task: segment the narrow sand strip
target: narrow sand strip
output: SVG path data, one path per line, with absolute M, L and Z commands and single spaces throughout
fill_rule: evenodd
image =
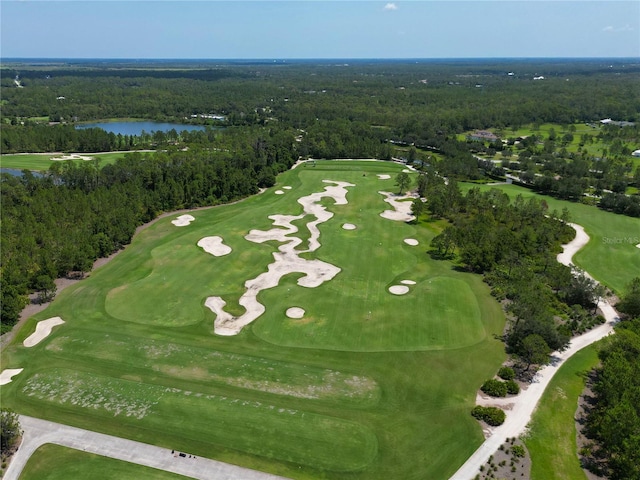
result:
M 239 304 L 245 308 L 245 313 L 237 318 L 224 311 L 225 302 L 222 298 L 214 296 L 207 299 L 205 305 L 216 314 L 214 328 L 215 334 L 228 336 L 238 334 L 244 326 L 248 325 L 264 313 L 265 307 L 256 299 L 260 291 L 277 286 L 283 276 L 296 272 L 306 274 L 297 280 L 298 285 L 310 288 L 314 288 L 335 277 L 341 269 L 324 261 L 300 258 L 299 254 L 317 250 L 320 246 L 318 225 L 331 219 L 334 215 L 319 203 L 325 197 L 331 197 L 337 205 L 346 204 L 346 187 L 355 185 L 345 182 L 323 181 L 334 185 L 325 187 L 325 192 L 317 192 L 297 200 L 303 207 L 304 213 L 298 216 L 277 214 L 269 216 L 276 228 L 267 231 L 251 230 L 244 238 L 257 244 L 273 240 L 283 243 L 273 255 L 275 261 L 268 266 L 268 271 L 244 283 L 246 290 L 239 300 Z M 291 222 L 302 219 L 309 214 L 317 219 L 305 224 L 310 233 L 307 250 L 299 251 L 295 248 L 303 242 L 300 238 L 288 236 L 299 231 Z
M 357 227 L 355 225 L 348 223 L 346 223 L 342 225 L 342 228 L 345 230 L 355 230 Z
M 218 236 L 203 237 L 197 244 L 199 247 L 203 248 L 205 252 L 209 253 L 214 256 L 223 256 L 228 254 L 232 251 L 231 247 L 224 244 L 222 238 Z
M 404 243 L 411 246 L 416 246 L 419 244 L 418 240 L 410 238 L 406 239 L 404 239 Z
M 7 369 L 3 370 L 0 374 L 0 385 L 4 385 L 9 383 L 12 381 L 12 377 L 18 374 L 23 371 L 23 367 L 18 369 Z
M 406 285 L 415 285 L 416 283 L 415 281 L 411 280 L 403 280 L 399 283 Z
M 39 322 L 38 323 L 35 332 L 28 337 L 24 340 L 23 345 L 28 348 L 36 345 L 48 336 L 51 332 L 53 327 L 65 323 L 60 317 L 53 317 Z
M 387 174 L 379 174 L 377 175 L 380 180 L 386 180 L 391 178 L 391 176 Z
M 195 220 L 195 218 L 188 214 L 184 214 L 186 215 L 182 215 L 171 221 L 174 225 L 180 227 L 189 225 L 191 222 Z
M 290 186 L 283 186 L 282 188 L 286 190 L 290 190 L 293 188 Z

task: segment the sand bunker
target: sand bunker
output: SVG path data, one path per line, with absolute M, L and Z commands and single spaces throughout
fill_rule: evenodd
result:
M 635 246 L 640 249 L 640 243 Z
M 409 287 L 405 285 L 395 285 L 388 288 L 389 292 L 395 295 L 403 295 L 409 292 Z
M 276 190 L 275 193 L 277 195 L 281 195 L 285 193 L 284 191 L 280 190 Z
M 7 369 L 3 370 L 0 374 L 0 385 L 4 385 L 9 383 L 12 381 L 12 377 L 18 374 L 24 370 L 20 368 L 18 369 Z
M 411 246 L 416 246 L 419 244 L 418 240 L 410 238 L 406 239 L 404 239 L 404 243 Z
M 209 253 L 217 257 L 226 255 L 231 253 L 232 249 L 228 246 L 223 244 L 223 240 L 220 236 L 203 237 L 197 244 L 199 247 L 203 248 L 205 252 Z
M 296 319 L 300 319 L 304 317 L 305 311 L 304 309 L 297 307 L 292 307 L 286 310 L 286 316 L 289 318 Z
M 222 298 L 214 296 L 207 299 L 205 305 L 216 314 L 214 329 L 216 334 L 229 336 L 238 334 L 243 328 L 264 313 L 266 307 L 258 302 L 257 297 L 260 291 L 277 286 L 282 277 L 291 273 L 304 273 L 297 282 L 300 286 L 314 288 L 335 277 L 341 269 L 331 264 L 318 260 L 309 260 L 299 257 L 301 253 L 312 252 L 320 248 L 318 225 L 331 219 L 334 215 L 319 203 L 325 197 L 331 197 L 337 206 L 347 204 L 346 196 L 347 192 L 346 187 L 356 185 L 346 182 L 336 182 L 324 179 L 324 182 L 334 184 L 325 188 L 324 192 L 319 192 L 297 199 L 303 208 L 303 213 L 295 216 L 278 214 L 269 216 L 275 228 L 267 231 L 251 230 L 245 237 L 249 242 L 262 243 L 274 240 L 283 244 L 278 248 L 278 252 L 273 253 L 274 262 L 267 266 L 268 271 L 244 283 L 246 290 L 239 300 L 239 304 L 245 308 L 245 313 L 237 318 L 224 311 L 225 302 Z M 316 217 L 305 225 L 310 233 L 306 250 L 295 250 L 303 241 L 299 238 L 290 236 L 299 230 L 291 223 L 307 216 Z
M 283 186 L 282 188 L 286 190 L 290 190 L 293 188 L 290 186 Z
M 403 280 L 399 283 L 406 285 L 415 285 L 416 283 L 415 281 L 411 280 Z
M 386 180 L 391 178 L 391 176 L 387 174 L 379 174 L 377 175 L 380 180 Z
M 39 322 L 38 323 L 35 332 L 25 339 L 23 343 L 24 347 L 32 347 L 36 345 L 48 336 L 51 332 L 53 327 L 65 323 L 60 317 L 53 317 Z
M 390 220 L 407 222 L 415 220 L 415 216 L 411 214 L 412 199 L 418 198 L 416 194 L 403 195 L 399 195 L 388 192 L 380 191 L 379 193 L 385 196 L 385 202 L 389 203 L 395 210 L 386 210 L 379 215 L 382 217 Z
M 94 159 L 94 157 L 80 155 L 78 154 L 72 154 L 68 155 L 63 155 L 59 157 L 53 157 L 49 160 L 56 161 L 77 160 L 89 161 Z
M 196 219 L 192 216 L 187 214 L 186 215 L 182 215 L 171 221 L 174 225 L 180 227 L 189 225 L 189 224 Z
M 355 225 L 348 223 L 346 223 L 342 225 L 342 228 L 346 230 L 355 230 L 357 227 Z

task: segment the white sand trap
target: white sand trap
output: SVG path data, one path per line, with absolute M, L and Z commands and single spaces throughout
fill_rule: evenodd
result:
M 403 295 L 409 292 L 409 287 L 405 285 L 395 285 L 388 288 L 389 292 L 395 295 Z
M 189 225 L 189 224 L 196 219 L 192 216 L 187 214 L 186 215 L 182 215 L 171 221 L 174 225 L 180 227 Z
M 286 190 L 290 190 L 293 188 L 290 186 L 283 186 L 282 188 Z
M 416 218 L 411 213 L 411 208 L 413 199 L 418 198 L 416 194 L 403 195 L 399 195 L 388 192 L 380 191 L 379 193 L 385 196 L 385 202 L 389 203 L 395 210 L 386 210 L 379 214 L 380 216 L 386 219 L 407 222 L 412 221 Z
M 404 239 L 404 243 L 411 246 L 416 246 L 419 244 L 418 240 L 410 238 L 406 239 Z
M 71 154 L 69 155 L 63 155 L 59 157 L 52 157 L 51 160 L 54 161 L 79 160 L 88 161 L 93 159 L 94 157 L 87 156 L 76 154 Z
M 387 174 L 379 174 L 377 175 L 380 180 L 386 180 L 391 178 L 391 176 Z
M 281 195 L 285 193 L 283 190 L 276 190 L 274 193 L 277 195 Z
M 304 317 L 305 311 L 305 310 L 299 307 L 292 307 L 286 310 L 286 316 L 289 318 L 296 319 L 300 319 Z
M 61 324 L 66 323 L 59 317 L 53 317 L 39 322 L 38 323 L 35 332 L 25 339 L 23 343 L 24 347 L 33 347 L 39 343 L 49 335 L 54 327 Z
M 0 385 L 4 385 L 9 383 L 12 381 L 12 377 L 18 374 L 24 370 L 20 368 L 18 369 L 7 369 L 3 370 L 0 374 Z
M 198 241 L 197 245 L 202 248 L 203 248 L 205 252 L 209 253 L 217 257 L 226 255 L 231 253 L 232 249 L 228 246 L 223 243 L 223 239 L 218 236 L 213 236 L 209 237 L 205 237 Z
M 318 224 L 328 221 L 334 216 L 320 203 L 323 197 L 331 197 L 337 205 L 348 204 L 346 197 L 346 186 L 356 186 L 347 182 L 322 181 L 335 185 L 325 187 L 325 191 L 316 193 L 297 199 L 303 208 L 303 213 L 297 216 L 277 214 L 269 216 L 275 228 L 267 231 L 252 230 L 245 236 L 246 240 L 257 243 L 262 243 L 274 240 L 283 244 L 278 248 L 278 252 L 273 253 L 274 262 L 267 266 L 268 270 L 255 278 L 245 282 L 245 293 L 239 298 L 239 304 L 246 309 L 243 315 L 236 317 L 224 311 L 225 302 L 222 298 L 214 296 L 208 298 L 204 304 L 216 314 L 214 329 L 216 334 L 227 336 L 238 334 L 244 326 L 248 325 L 264 313 L 266 307 L 257 301 L 258 292 L 277 286 L 282 277 L 291 273 L 303 273 L 304 275 L 298 279 L 297 284 L 311 289 L 334 278 L 342 269 L 326 262 L 301 258 L 298 254 L 316 251 L 320 246 Z M 299 237 L 290 236 L 299 230 L 293 225 L 293 221 L 302 219 L 308 215 L 317 218 L 305 224 L 310 233 L 306 250 L 295 250 L 303 242 Z
M 636 245 L 636 248 L 639 248 L 640 250 L 640 243 Z
M 416 283 L 415 281 L 411 280 L 403 280 L 399 283 L 401 283 L 405 285 L 415 285 Z
M 355 230 L 357 228 L 354 224 L 346 223 L 342 225 L 342 228 L 346 230 Z

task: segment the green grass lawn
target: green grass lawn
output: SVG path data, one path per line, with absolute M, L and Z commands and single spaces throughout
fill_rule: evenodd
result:
M 51 158 L 55 158 L 61 156 L 58 154 L 54 155 L 50 154 L 8 154 L 0 156 L 0 167 L 20 170 L 24 169 L 34 171 L 47 171 L 54 162 Z M 93 158 L 100 159 L 100 165 L 113 164 L 118 158 L 122 158 L 125 154 L 121 152 L 111 152 L 107 153 L 79 154 L 85 156 L 89 156 Z M 85 160 L 68 160 L 80 164 Z
M 187 477 L 169 472 L 85 452 L 53 444 L 44 444 L 36 450 L 30 458 L 20 476 L 20 480 L 58 480 L 81 479 L 108 480 L 136 479 L 155 480 L 175 480 L 186 479 Z
M 550 211 L 556 210 L 560 213 L 565 206 L 569 211 L 571 216 L 571 221 L 583 226 L 590 237 L 590 243 L 574 256 L 574 263 L 590 273 L 594 278 L 607 286 L 618 294 L 622 293 L 631 280 L 640 274 L 640 249 L 635 246 L 640 243 L 640 219 L 607 212 L 592 206 L 560 200 L 547 196 L 539 195 L 528 189 L 512 185 L 484 186 L 469 184 L 460 184 L 465 189 L 476 187 L 483 189 L 498 188 L 513 197 L 519 194 L 526 198 L 533 196 L 544 199 L 548 203 Z
M 168 217 L 140 232 L 126 250 L 78 284 L 63 290 L 49 308 L 28 321 L 1 357 L 4 368 L 26 368 L 0 392 L 2 404 L 22 413 L 296 478 L 377 479 L 448 478 L 484 440 L 479 425 L 469 414 L 481 382 L 494 374 L 506 355 L 498 338 L 504 326 L 503 312 L 480 277 L 455 271 L 449 262 L 432 260 L 426 253 L 429 241 L 442 227 L 436 223 L 407 224 L 384 219 L 378 214 L 390 208 L 379 191 L 395 191 L 394 179 L 403 166 L 385 162 L 319 162 L 281 174 L 275 187 L 236 204 L 191 212 L 195 219 L 188 227 L 176 227 Z M 342 269 L 334 279 L 312 289 L 296 284 L 301 274 L 287 274 L 276 287 L 261 292 L 257 297 L 267 311 L 238 335 L 226 337 L 213 334 L 214 315 L 203 303 L 208 296 L 220 296 L 227 302 L 226 310 L 237 315 L 245 311 L 238 303 L 246 282 L 266 271 L 279 242 L 252 243 L 243 237 L 251 230 L 272 230 L 271 214 L 301 215 L 300 197 L 323 191 L 325 179 L 349 182 L 346 206 L 323 198 L 322 204 L 335 215 L 320 226 L 320 249 L 300 256 L 330 263 Z M 44 342 L 28 350 L 21 343 L 34 329 L 36 321 L 59 315 L 65 320 Z M 233 252 L 216 258 L 195 245 L 202 237 L 220 235 Z M 394 296 L 387 289 L 406 280 L 414 281 L 406 295 Z M 306 310 L 303 319 L 290 319 L 283 313 L 293 305 Z M 296 222 L 304 245 L 309 237 L 306 218 Z M 418 247 L 405 244 L 407 237 L 420 241 Z M 356 230 L 343 230 L 344 222 L 356 225 Z M 390 180 L 379 180 L 377 174 L 391 174 Z
M 591 346 L 580 351 L 573 356 L 560 368 L 547 388 L 532 419 L 525 443 L 532 459 L 531 480 L 587 480 L 577 456 L 575 417 L 579 397 L 585 386 L 585 375 L 598 364 L 597 347 Z

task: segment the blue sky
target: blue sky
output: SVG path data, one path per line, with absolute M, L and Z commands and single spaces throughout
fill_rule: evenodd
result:
M 640 57 L 640 1 L 593 0 L 589 1 L 509 1 L 505 0 L 441 1 L 324 1 L 312 0 L 288 1 L 215 1 L 163 0 L 100 1 L 96 0 L 66 1 L 0 0 L 0 53 L 1 57 L 54 58 L 205 58 L 223 59 L 242 58 L 442 58 L 529 57 Z

